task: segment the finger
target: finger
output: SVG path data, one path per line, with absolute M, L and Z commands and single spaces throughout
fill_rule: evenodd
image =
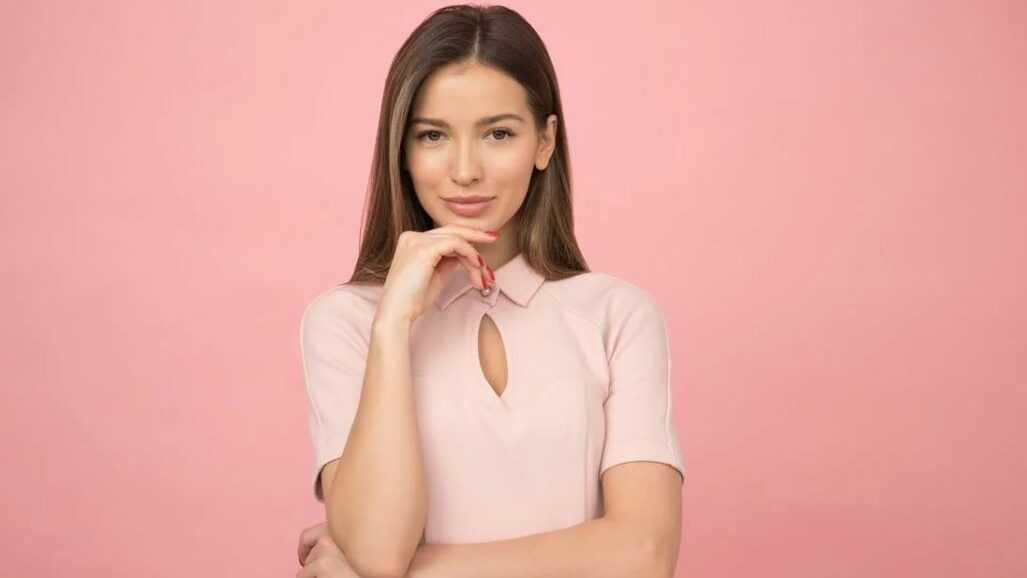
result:
M 440 253 L 447 255 L 455 254 L 460 257 L 467 270 L 468 277 L 471 283 L 475 288 L 482 289 L 487 286 L 488 278 L 484 268 L 484 260 L 473 246 L 465 239 L 457 235 L 450 235 L 446 236 L 440 236 L 438 241 L 441 245 Z
M 483 242 L 490 243 L 498 239 L 498 232 L 492 232 L 496 234 L 485 233 L 485 230 L 456 224 L 448 224 L 426 231 L 425 234 L 432 235 L 456 235 L 464 238 L 477 250 L 473 243 Z M 476 266 L 483 266 L 486 264 L 482 258 Z
M 298 558 L 300 565 L 303 565 L 311 550 L 319 537 L 323 535 L 327 534 L 327 522 L 321 522 L 305 529 L 301 532 L 298 547 Z
M 473 256 L 469 256 L 464 253 L 449 249 L 447 245 L 438 251 L 444 251 L 439 253 L 440 257 L 436 264 L 436 268 L 443 277 L 447 278 L 453 267 L 458 264 L 469 270 L 479 269 L 484 262 L 484 258 L 479 255 L 472 245 Z M 445 243 L 454 238 L 459 240 L 459 237 L 445 236 L 439 236 Z M 453 262 L 453 265 L 448 264 L 449 260 Z
M 458 234 L 468 239 L 468 241 L 473 243 L 478 242 L 491 242 L 497 239 L 499 235 L 492 235 L 480 229 L 457 224 L 449 224 L 425 231 L 428 233 L 447 233 Z
M 475 247 L 460 234 L 451 232 L 447 233 L 436 232 L 434 233 L 423 233 L 423 238 L 430 243 L 431 250 L 436 256 L 433 265 L 444 283 L 448 281 L 453 271 L 455 262 L 461 264 L 466 270 L 472 285 L 478 288 L 482 287 L 481 278 L 485 276 L 484 270 L 485 260 L 477 251 Z
M 304 559 L 302 563 L 303 566 L 308 566 L 315 560 L 319 557 L 322 556 L 325 549 L 322 545 L 322 543 L 320 539 L 310 550 L 308 554 Z

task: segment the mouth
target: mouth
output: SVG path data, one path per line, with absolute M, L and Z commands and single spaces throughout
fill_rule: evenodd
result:
M 494 197 L 485 196 L 481 195 L 470 195 L 468 196 L 456 196 L 445 198 L 443 199 L 448 202 L 459 203 L 476 203 L 493 199 Z
M 462 197 L 456 197 L 444 198 L 445 204 L 450 211 L 458 215 L 466 217 L 474 217 L 479 215 L 490 207 L 495 197 L 479 196 L 466 196 Z

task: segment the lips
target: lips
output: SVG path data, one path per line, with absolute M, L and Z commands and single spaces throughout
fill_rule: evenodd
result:
M 475 203 L 489 200 L 493 198 L 493 197 L 484 196 L 480 195 L 471 195 L 469 196 L 455 196 L 457 197 L 444 198 L 444 200 L 448 202 L 459 203 Z
M 450 211 L 458 215 L 466 217 L 474 217 L 479 215 L 491 206 L 494 197 L 476 196 L 468 196 L 464 197 L 453 197 L 443 200 Z

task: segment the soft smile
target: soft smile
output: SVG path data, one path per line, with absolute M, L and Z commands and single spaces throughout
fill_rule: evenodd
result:
M 491 204 L 495 197 L 476 196 L 467 196 L 463 197 L 452 197 L 443 200 L 450 211 L 458 215 L 466 217 L 474 217 L 479 215 L 485 211 Z

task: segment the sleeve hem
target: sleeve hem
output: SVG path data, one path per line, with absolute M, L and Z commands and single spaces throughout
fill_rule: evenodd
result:
M 649 461 L 667 464 L 675 469 L 684 481 L 686 477 L 685 470 L 680 452 L 675 450 L 665 439 L 652 439 L 650 440 L 624 441 L 612 446 L 607 447 L 601 461 L 599 475 L 600 479 L 607 469 L 619 464 L 637 461 Z
M 320 475 L 325 465 L 341 456 L 345 443 L 345 437 L 339 441 L 324 440 L 315 448 L 313 468 L 311 482 L 315 499 L 319 502 L 323 503 L 323 494 L 320 485 Z

